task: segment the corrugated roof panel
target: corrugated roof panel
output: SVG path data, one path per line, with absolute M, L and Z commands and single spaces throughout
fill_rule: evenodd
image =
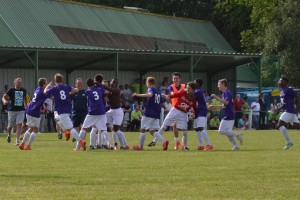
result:
M 51 29 L 50 25 L 98 31 L 150 37 L 152 38 L 178 40 L 197 43 L 204 43 L 209 47 L 223 51 L 229 51 L 233 50 L 210 22 L 200 22 L 188 20 L 178 20 L 175 18 L 156 16 L 112 9 L 87 6 L 70 3 L 59 2 L 47 0 L 1 0 L 0 8 L 0 12 L 3 18 L 20 39 L 25 46 L 34 46 L 39 47 L 44 46 L 51 47 L 64 48 L 72 46 L 76 47 L 76 44 L 65 44 L 61 42 Z M 121 38 L 116 42 L 122 42 Z M 173 50 L 183 50 L 181 48 Z M 80 44 L 78 47 L 82 47 Z

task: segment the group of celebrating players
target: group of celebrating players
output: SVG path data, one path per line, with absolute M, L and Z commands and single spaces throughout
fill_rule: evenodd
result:
M 26 114 L 28 128 L 25 133 L 21 143 L 18 145 L 21 150 L 30 150 L 33 142 L 39 130 L 40 120 L 40 109 L 47 98 L 53 97 L 55 104 L 55 118 L 58 124 L 64 132 L 67 140 L 72 136 L 77 142 L 74 150 L 86 150 L 86 133 L 91 127 L 90 138 L 90 150 L 96 149 L 100 142 L 105 145 L 107 149 L 115 149 L 130 150 L 124 134 L 121 130 L 121 125 L 123 121 L 124 113 L 121 107 L 121 92 L 118 86 L 118 80 L 115 78 L 112 79 L 109 86 L 103 83 L 103 75 L 99 74 L 95 75 L 93 80 L 89 78 L 86 82 L 88 88 L 85 92 L 87 103 L 88 112 L 79 131 L 74 128 L 70 117 L 72 108 L 71 95 L 79 92 L 78 88 L 73 88 L 63 83 L 63 75 L 58 73 L 54 75 L 55 85 L 51 81 L 48 85 L 46 78 L 40 78 L 38 81 L 38 87 L 35 91 L 32 100 L 26 108 L 25 111 L 12 109 L 8 112 L 9 120 L 9 127 L 20 124 L 24 117 L 24 111 Z M 199 144 L 196 150 L 210 150 L 214 148 L 210 141 L 206 131 L 207 119 L 207 109 L 213 110 L 218 106 L 206 106 L 204 95 L 202 88 L 203 81 L 200 78 L 186 84 L 180 84 L 180 75 L 177 71 L 172 74 L 173 83 L 170 87 L 170 92 L 166 95 L 161 93 L 155 86 L 155 77 L 147 77 L 146 84 L 148 89 L 147 93 L 143 94 L 133 93 L 132 96 L 138 98 L 146 98 L 146 107 L 141 122 L 139 144 L 133 147 L 134 150 L 143 150 L 147 130 L 155 137 L 149 145 L 150 147 L 156 145 L 156 139 L 163 143 L 162 150 L 168 150 L 169 141 L 163 138 L 163 133 L 167 127 L 173 125 L 175 133 L 175 149 L 179 148 L 180 143 L 178 140 L 178 130 L 182 131 L 182 150 L 189 150 L 188 145 L 187 122 L 188 114 L 192 109 L 194 121 L 194 126 Z M 211 96 L 222 103 L 224 117 L 220 124 L 219 133 L 228 137 L 233 146 L 232 150 L 239 150 L 240 148 L 235 139 L 237 139 L 241 145 L 243 141 L 242 133 L 237 133 L 233 132 L 233 127 L 235 116 L 234 108 L 231 91 L 227 88 L 227 79 L 222 79 L 218 81 L 218 88 L 222 93 L 222 97 L 212 94 Z M 287 141 L 285 149 L 290 148 L 293 144 L 289 138 L 287 131 L 285 127 L 287 123 L 293 123 L 300 124 L 294 117 L 295 112 L 287 103 L 296 97 L 292 89 L 287 86 L 288 79 L 284 77 L 279 80 L 279 86 L 283 88 L 281 93 L 284 109 L 284 113 L 279 122 L 279 128 L 283 133 Z M 2 100 L 4 104 L 11 104 L 13 108 L 23 105 L 22 96 L 26 91 L 22 88 L 17 86 L 21 79 L 17 78 L 15 81 L 15 88 L 11 89 L 3 96 Z M 170 99 L 172 103 L 172 108 L 164 119 L 162 126 L 160 126 L 159 122 L 162 105 L 166 99 Z M 111 142 L 110 136 L 107 131 L 108 127 L 111 129 L 115 143 Z M 110 109 L 106 111 L 106 101 L 109 101 Z M 17 129 L 17 141 L 20 136 Z M 120 147 L 116 144 L 118 139 Z

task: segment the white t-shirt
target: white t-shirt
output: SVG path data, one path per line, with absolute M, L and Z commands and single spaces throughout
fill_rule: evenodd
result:
M 260 104 L 255 102 L 253 102 L 252 101 L 251 106 L 253 113 L 253 115 L 259 115 L 260 108 Z

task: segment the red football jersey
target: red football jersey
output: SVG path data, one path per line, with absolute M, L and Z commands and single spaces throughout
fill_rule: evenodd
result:
M 185 90 L 180 90 L 178 93 L 174 93 L 170 95 L 170 98 L 179 98 L 174 106 L 174 107 L 179 110 L 186 113 L 189 112 L 193 107 L 193 112 L 195 112 L 196 108 L 196 100 L 194 97 L 192 100 L 188 100 L 187 93 Z

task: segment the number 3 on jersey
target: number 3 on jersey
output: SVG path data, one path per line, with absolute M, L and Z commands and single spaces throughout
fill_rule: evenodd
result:
M 99 96 L 98 92 L 94 91 L 93 92 L 93 93 L 95 100 L 99 100 Z
M 61 100 L 65 100 L 67 98 L 65 92 L 66 91 L 61 90 L 60 92 L 60 96 Z

